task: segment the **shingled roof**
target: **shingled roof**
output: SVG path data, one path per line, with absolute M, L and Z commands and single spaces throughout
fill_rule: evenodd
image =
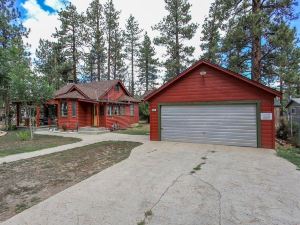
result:
M 119 80 L 106 80 L 108 81 L 103 81 L 95 82 L 80 84 L 69 84 L 64 86 L 55 93 L 55 98 L 60 99 L 65 98 L 84 99 L 97 101 L 95 100 L 101 100 L 101 96 L 102 97 L 117 84 L 119 83 L 124 89 L 128 96 L 124 96 L 124 98 L 127 97 L 127 100 L 138 102 L 138 100 L 134 99 Z

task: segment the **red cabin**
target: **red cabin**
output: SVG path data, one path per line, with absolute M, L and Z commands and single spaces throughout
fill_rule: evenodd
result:
M 68 84 L 57 91 L 54 98 L 48 102 L 46 106 L 42 109 L 43 119 L 37 118 L 38 126 L 42 123 L 45 125 L 56 125 L 61 129 L 76 130 L 82 127 L 104 127 L 110 129 L 121 129 L 129 127 L 132 124 L 139 122 L 139 109 L 138 105 L 140 101 L 131 96 L 131 95 L 119 80 L 111 80 L 107 81 L 104 81 L 81 84 Z M 40 115 L 39 111 L 36 115 Z

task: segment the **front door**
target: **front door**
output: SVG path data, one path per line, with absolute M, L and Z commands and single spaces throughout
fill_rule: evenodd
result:
M 97 127 L 97 106 L 95 103 L 93 106 L 93 126 L 96 127 Z

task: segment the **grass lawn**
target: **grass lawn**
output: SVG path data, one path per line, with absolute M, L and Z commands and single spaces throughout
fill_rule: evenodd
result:
M 68 137 L 63 137 L 47 135 L 39 135 L 35 134 L 33 140 L 21 141 L 17 135 L 19 131 L 11 131 L 13 132 L 8 132 L 8 134 L 4 136 L 0 137 L 0 157 L 8 156 L 9 155 L 27 152 L 35 151 L 47 148 L 49 148 L 81 141 L 81 139 Z
M 277 155 L 281 157 L 286 159 L 297 166 L 299 171 L 300 169 L 300 149 L 295 147 L 291 147 L 291 146 L 289 147 L 278 147 L 277 150 Z
M 150 131 L 150 125 L 148 124 L 138 124 L 137 126 L 123 130 L 114 131 L 117 133 L 133 135 L 149 135 Z
M 0 222 L 5 220 L 26 209 L 75 184 L 123 160 L 129 157 L 132 149 L 140 145 L 142 143 L 119 141 L 110 141 L 106 142 L 102 142 L 61 152 L 51 154 L 4 164 L 0 164 Z

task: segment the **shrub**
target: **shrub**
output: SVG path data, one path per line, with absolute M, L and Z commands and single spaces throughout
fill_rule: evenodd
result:
M 149 107 L 148 103 L 142 103 L 140 104 L 139 105 L 139 110 L 141 119 L 147 120 L 148 124 L 150 119 Z
M 67 131 L 67 125 L 65 124 L 62 125 L 62 130 L 65 131 Z
M 277 130 L 276 134 L 277 138 L 284 140 L 288 140 L 287 139 L 289 135 L 289 128 L 287 123 L 283 118 L 280 122 L 280 125 L 278 129 Z
M 31 136 L 29 131 L 21 131 L 17 133 L 17 138 L 18 136 L 19 140 L 23 141 L 27 141 L 30 140 Z

